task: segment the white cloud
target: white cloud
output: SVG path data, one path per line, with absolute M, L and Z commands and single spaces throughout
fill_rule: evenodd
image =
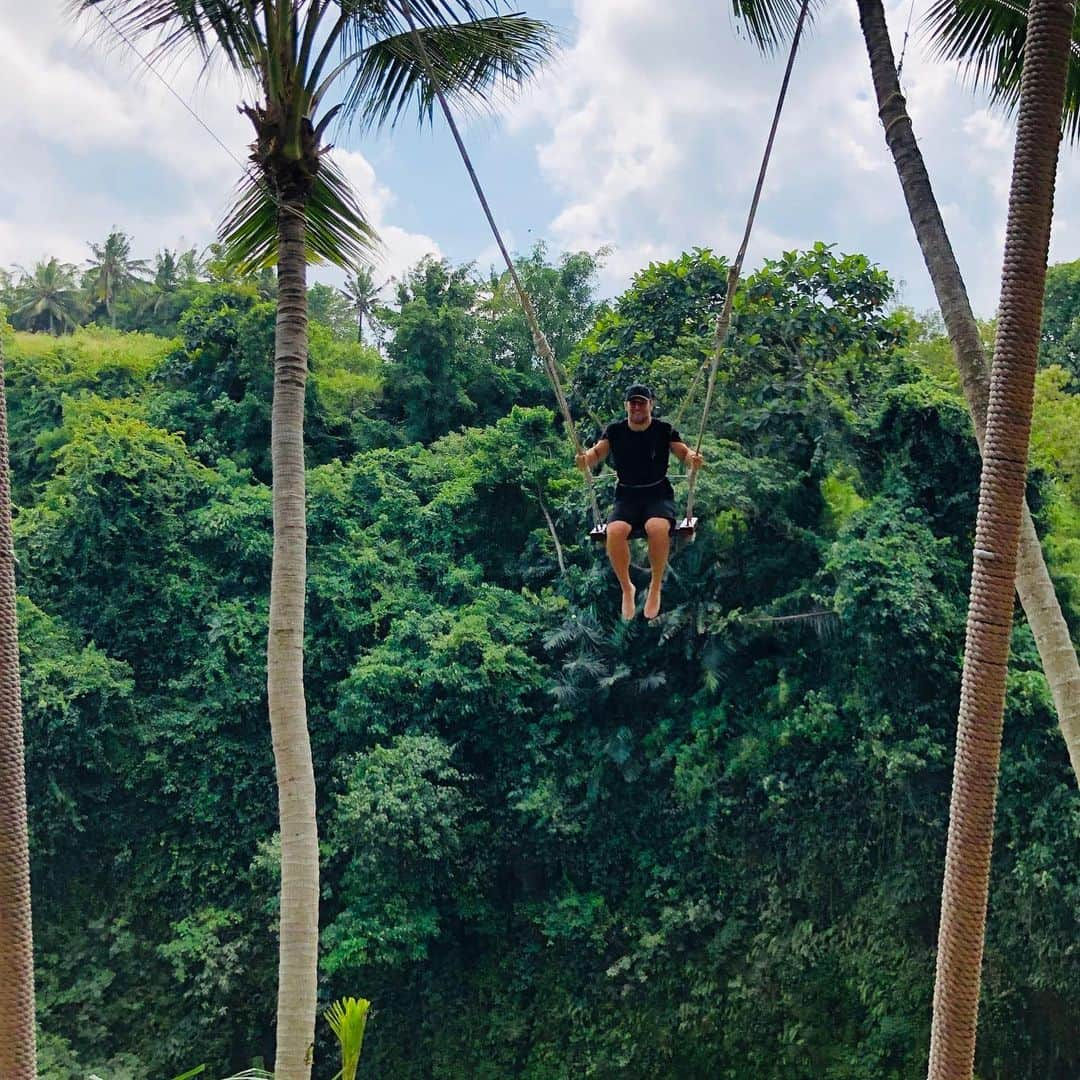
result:
M 182 241 L 202 247 L 213 239 L 243 168 L 253 134 L 249 120 L 238 112 L 237 104 L 253 96 L 236 75 L 221 68 L 204 75 L 197 56 L 154 65 L 182 101 L 99 21 L 89 16 L 77 25 L 64 12 L 65 0 L 42 0 L 34 6 L 19 0 L 0 0 L 0 48 L 9 61 L 0 68 L 0 100 L 5 101 L 7 151 L 11 165 L 0 174 L 0 265 L 29 264 L 49 254 L 80 265 L 88 255 L 87 240 L 101 240 L 113 226 L 131 233 L 140 256 Z M 384 242 L 382 270 L 393 274 L 438 245 L 429 238 L 397 227 L 388 213 L 394 198 L 361 154 L 337 152 L 336 157 L 347 171 Z
M 786 57 L 763 58 L 735 30 L 731 16 L 710 0 L 693 0 L 665 7 L 639 0 L 577 0 L 575 38 L 557 65 L 511 114 L 510 130 L 534 138 L 539 168 L 564 201 L 548 227 L 559 246 L 593 248 L 605 242 L 616 247 L 604 284 L 622 289 L 636 258 L 668 256 L 696 244 L 732 254 L 738 243 Z M 906 284 L 906 299 L 923 308 L 934 301 L 880 125 L 855 4 L 834 4 L 821 10 L 800 49 L 748 260 L 823 239 L 847 250 L 863 250 Z M 931 60 L 917 31 L 910 38 L 904 65 L 904 93 L 939 199 L 947 205 L 952 236 L 977 310 L 987 315 L 994 310 L 1013 141 L 1013 124 L 969 92 L 952 66 Z M 909 9 L 906 0 L 887 5 L 898 44 Z M 1053 252 L 1062 258 L 1068 238 L 1080 239 L 1080 229 L 1059 224 Z M 1063 182 L 1059 190 L 1059 211 L 1065 220 L 1072 191 Z

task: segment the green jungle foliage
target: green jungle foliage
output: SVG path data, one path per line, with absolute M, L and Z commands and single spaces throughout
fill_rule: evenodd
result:
M 602 1079 L 897 1080 L 925 1076 L 938 906 L 978 472 L 976 450 L 939 331 L 891 305 L 891 280 L 864 258 L 820 246 L 770 259 L 743 284 L 705 438 L 698 541 L 675 556 L 658 625 L 619 623 L 618 596 L 602 554 L 589 547 L 583 486 L 505 278 L 426 259 L 397 284 L 394 302 L 365 315 L 363 342 L 345 296 L 315 286 L 308 419 L 310 554 L 307 680 L 323 843 L 323 1004 L 356 993 L 373 1001 L 359 1075 L 409 1080 Z M 21 332 L 5 331 L 16 498 L 42 1064 L 48 1078 L 172 1076 L 203 1060 L 216 1076 L 270 1061 L 276 962 L 276 811 L 263 670 L 271 542 L 268 449 L 273 313 L 266 280 L 227 280 L 174 259 L 160 269 L 160 306 L 116 289 L 95 325 L 51 338 L 66 308 L 7 303 Z M 1080 1074 L 1080 804 L 1030 633 L 1018 615 L 1012 656 L 979 1043 L 979 1077 L 1062 1079 Z M 696 436 L 712 320 L 724 296 L 726 263 L 705 250 L 646 268 L 611 306 L 593 297 L 599 252 L 550 261 L 539 248 L 520 264 L 571 377 L 575 405 L 601 421 L 619 410 L 622 387 L 640 378 L 655 384 L 664 413 Z M 1080 397 L 1054 328 L 1039 385 L 1031 493 L 1070 620 L 1080 619 Z M 1047 326 L 1071 325 L 1077 285 L 1054 293 Z M 331 1077 L 337 1054 L 322 1024 L 315 1075 Z

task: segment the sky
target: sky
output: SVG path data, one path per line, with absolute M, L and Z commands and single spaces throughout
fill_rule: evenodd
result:
M 467 118 L 464 135 L 507 241 L 518 252 L 542 240 L 553 257 L 562 251 L 607 249 L 599 291 L 616 296 L 646 264 L 701 246 L 731 257 L 738 246 L 786 56 L 763 57 L 741 32 L 729 6 L 710 0 L 521 0 L 516 6 L 557 26 L 563 49 L 539 79 L 493 114 Z M 0 101 L 4 102 L 6 166 L 0 169 L 0 267 L 27 266 L 52 255 L 81 266 L 114 226 L 131 235 L 135 254 L 209 244 L 226 209 L 251 137 L 250 123 L 235 107 L 252 92 L 222 70 L 201 79 L 194 60 L 156 66 L 181 101 L 123 44 L 105 47 L 100 19 L 74 24 L 63 0 L 0 0 Z M 899 300 L 921 312 L 936 306 L 877 116 L 854 0 L 822 4 L 800 51 L 746 265 L 824 240 L 841 252 L 864 252 L 899 284 Z M 912 120 L 977 314 L 989 317 L 996 309 L 1014 131 L 1011 120 L 974 92 L 955 66 L 933 59 L 919 25 L 928 0 L 885 3 L 897 53 L 914 9 L 902 80 Z M 382 239 L 376 280 L 389 279 L 428 253 L 489 268 L 497 251 L 444 125 L 418 130 L 410 117 L 391 133 L 336 132 L 334 152 Z M 1050 262 L 1080 258 L 1080 149 L 1063 146 Z M 312 278 L 338 284 L 341 274 L 317 267 Z

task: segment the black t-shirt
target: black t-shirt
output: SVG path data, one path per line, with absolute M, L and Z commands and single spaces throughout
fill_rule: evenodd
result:
M 609 424 L 600 437 L 610 443 L 610 459 L 620 480 L 615 494 L 631 496 L 637 494 L 644 496 L 671 490 L 670 483 L 666 480 L 671 442 L 682 442 L 682 437 L 671 423 L 654 418 L 645 430 L 633 431 L 626 419 Z

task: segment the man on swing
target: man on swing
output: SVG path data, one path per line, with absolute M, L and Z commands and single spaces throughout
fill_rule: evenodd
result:
M 636 384 L 629 387 L 625 396 L 627 419 L 608 424 L 595 445 L 575 458 L 578 467 L 585 470 L 605 460 L 610 452 L 618 478 L 614 504 L 606 529 L 606 550 L 622 591 L 621 615 L 624 620 L 633 620 L 636 611 L 635 588 L 630 578 L 630 536 L 634 529 L 641 529 L 647 537 L 651 579 L 643 613 L 646 619 L 654 619 L 660 612 L 662 583 L 670 548 L 670 538 L 677 524 L 673 489 L 666 475 L 671 451 L 692 470 L 703 465 L 703 456 L 686 445 L 671 423 L 653 418 L 653 395 L 647 386 Z

